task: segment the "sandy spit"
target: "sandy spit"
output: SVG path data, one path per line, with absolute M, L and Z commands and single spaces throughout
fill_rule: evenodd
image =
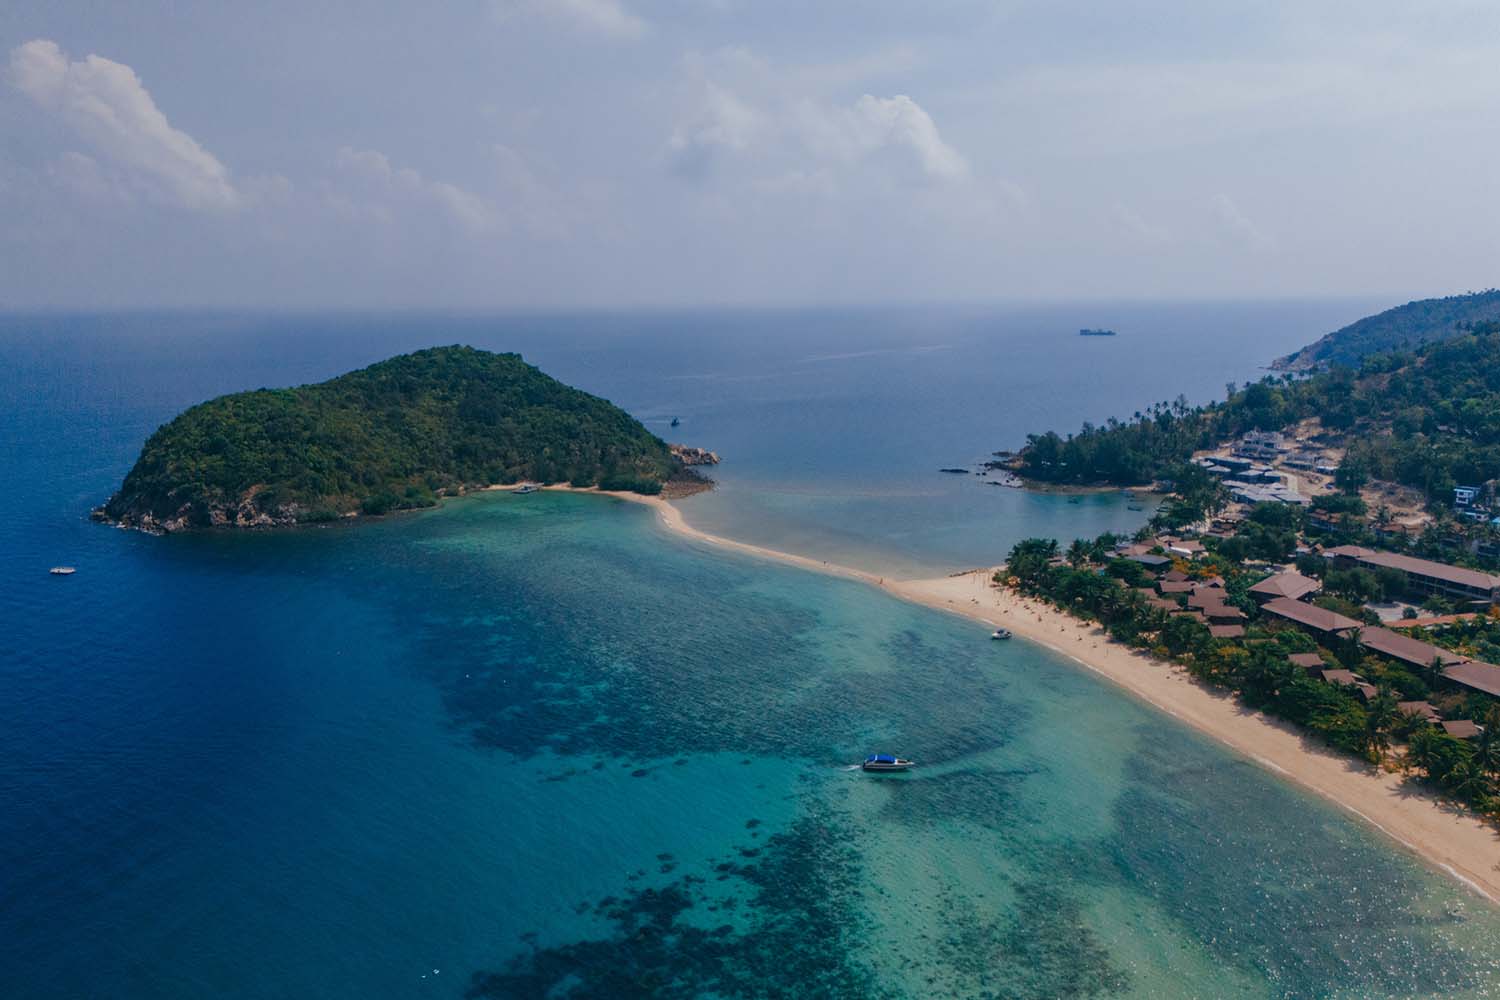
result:
M 1234 698 L 1201 685 L 1180 667 L 1164 663 L 1108 639 L 1100 628 L 1071 617 L 1046 604 L 991 585 L 992 567 L 934 579 L 901 580 L 713 535 L 689 525 L 678 508 L 662 498 L 612 492 L 607 495 L 653 507 L 664 527 L 676 535 L 714 547 L 866 583 L 906 600 L 964 617 L 990 628 L 1001 626 L 1028 640 L 1039 643 L 1102 676 L 1143 701 L 1227 745 L 1256 764 L 1331 801 L 1424 858 L 1493 903 L 1500 903 L 1500 831 L 1470 812 L 1446 802 L 1412 782 L 1316 744 L 1291 726 L 1244 707 Z M 603 491 L 548 487 L 590 494 Z M 976 642 L 990 640 L 976 629 Z

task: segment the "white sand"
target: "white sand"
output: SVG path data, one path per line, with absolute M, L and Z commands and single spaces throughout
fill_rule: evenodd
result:
M 1154 659 L 1108 639 L 1101 629 L 1073 618 L 1040 601 L 1026 599 L 990 583 L 992 568 L 936 579 L 903 581 L 709 534 L 689 525 L 678 508 L 663 499 L 626 493 L 606 494 L 653 507 L 669 531 L 708 545 L 867 583 L 904 599 L 1012 631 L 1016 635 L 1041 644 L 1098 673 L 1158 709 L 1235 749 L 1256 763 L 1336 803 L 1446 871 L 1493 902 L 1500 902 L 1500 831 L 1472 813 L 1444 801 L 1399 774 L 1390 774 L 1349 756 L 1326 750 L 1293 727 L 1246 708 L 1232 697 L 1199 684 L 1181 668 Z M 990 641 L 976 631 L 976 641 Z

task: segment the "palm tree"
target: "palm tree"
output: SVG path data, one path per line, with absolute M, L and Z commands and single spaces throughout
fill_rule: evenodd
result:
M 1440 759 L 1438 744 L 1438 732 L 1435 727 L 1425 726 L 1413 733 L 1408 746 L 1407 759 L 1414 765 L 1423 771 L 1426 777 L 1430 779 L 1434 776 L 1433 772 Z
M 1346 635 L 1341 651 L 1341 657 L 1346 667 L 1352 670 L 1357 669 L 1361 664 L 1363 655 L 1362 628 L 1357 627 L 1350 630 Z
M 1471 759 L 1457 762 L 1444 778 L 1444 783 L 1457 795 L 1476 803 L 1482 801 L 1489 792 L 1489 782 L 1482 768 Z
M 1423 671 L 1423 679 L 1430 689 L 1435 690 L 1441 683 L 1444 677 L 1445 665 L 1441 654 L 1434 654 L 1433 659 Z
M 1385 751 L 1389 748 L 1391 730 L 1397 721 L 1397 701 L 1388 689 L 1382 689 L 1374 700 L 1367 705 L 1365 733 L 1366 745 L 1378 765 L 1384 760 Z
M 1500 772 L 1500 706 L 1492 706 L 1486 716 L 1484 725 L 1472 745 L 1474 750 L 1473 759 L 1475 766 L 1492 779 Z

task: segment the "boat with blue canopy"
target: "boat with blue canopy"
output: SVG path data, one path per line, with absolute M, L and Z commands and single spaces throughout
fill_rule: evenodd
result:
M 886 754 L 873 754 L 866 758 L 862 765 L 863 770 L 881 772 L 904 771 L 913 767 L 915 762 L 892 755 Z

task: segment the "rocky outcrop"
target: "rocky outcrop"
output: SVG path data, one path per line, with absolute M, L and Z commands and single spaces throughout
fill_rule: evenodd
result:
M 201 509 L 193 504 L 184 504 L 168 516 L 159 516 L 149 511 L 139 512 L 127 511 L 117 518 L 110 515 L 106 505 L 96 508 L 89 513 L 92 520 L 158 535 L 205 527 L 268 528 L 299 524 L 303 519 L 304 511 L 299 505 L 292 503 L 279 505 L 271 511 L 262 510 L 254 503 L 256 491 L 252 489 L 236 503 L 209 504 Z
M 692 466 L 715 465 L 720 464 L 720 457 L 717 453 L 697 447 L 678 444 L 670 444 L 669 449 L 671 454 L 679 460 L 683 466 Z

